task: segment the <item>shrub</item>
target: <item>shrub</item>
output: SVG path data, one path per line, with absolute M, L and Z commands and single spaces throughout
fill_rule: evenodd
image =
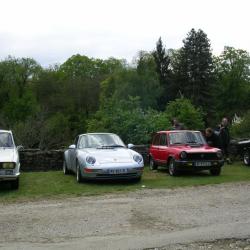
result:
M 195 130 L 199 130 L 204 129 L 204 122 L 202 118 L 203 114 L 201 110 L 193 105 L 189 99 L 184 98 L 180 98 L 173 101 L 172 101 L 168 104 L 166 108 L 165 113 L 171 121 L 173 118 L 177 118 L 180 123 L 184 124 L 185 128 Z

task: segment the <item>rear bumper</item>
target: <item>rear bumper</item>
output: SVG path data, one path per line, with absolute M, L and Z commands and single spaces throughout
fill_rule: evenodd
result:
M 13 180 L 13 181 L 19 178 L 20 174 L 21 173 L 15 173 L 17 174 L 9 175 L 0 175 L 0 182 L 3 181 L 9 181 Z
M 187 170 L 194 171 L 209 170 L 218 167 L 222 167 L 224 164 L 224 160 L 219 160 L 203 161 L 201 162 L 205 165 L 199 164 L 197 164 L 201 161 L 188 161 L 176 160 L 175 162 L 177 170 Z

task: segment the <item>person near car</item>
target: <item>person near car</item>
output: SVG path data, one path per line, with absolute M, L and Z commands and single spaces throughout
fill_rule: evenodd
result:
M 184 129 L 184 125 L 180 123 L 179 122 L 176 118 L 173 118 L 172 121 L 172 130 L 183 130 Z
M 221 143 L 220 136 L 217 135 L 212 128 L 207 128 L 205 131 L 205 137 L 207 142 L 209 146 L 215 147 L 221 149 Z
M 222 148 L 223 153 L 226 160 L 230 165 L 231 161 L 229 157 L 229 150 L 230 138 L 229 123 L 227 118 L 225 116 L 222 120 L 220 127 L 220 131 L 219 134 L 221 142 Z

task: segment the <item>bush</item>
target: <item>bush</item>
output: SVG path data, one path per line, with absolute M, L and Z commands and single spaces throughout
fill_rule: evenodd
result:
M 173 101 L 172 101 L 168 104 L 166 108 L 165 113 L 168 117 L 170 121 L 171 120 L 176 117 L 178 121 L 183 124 L 186 129 L 196 130 L 200 130 L 204 129 L 204 122 L 202 118 L 203 114 L 201 110 L 193 105 L 189 99 L 184 98 L 180 98 Z
M 232 137 L 239 138 L 250 138 L 250 109 L 245 115 L 240 123 L 232 125 L 231 129 L 231 133 Z
M 113 100 L 109 100 L 95 115 L 92 119 L 88 121 L 88 132 L 110 132 L 118 134 L 124 141 L 126 143 L 143 144 L 147 144 L 150 142 L 152 134 L 153 133 L 159 130 L 164 130 L 170 128 L 170 124 L 168 118 L 165 113 L 161 113 L 151 109 L 145 111 L 140 108 L 140 103 L 139 98 L 134 98 L 130 97 L 128 101 L 121 101 L 117 102 Z

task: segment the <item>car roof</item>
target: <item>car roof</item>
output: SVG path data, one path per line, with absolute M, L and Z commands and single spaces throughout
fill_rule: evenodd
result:
M 169 133 L 184 132 L 201 132 L 197 130 L 167 130 L 165 131 L 159 131 L 156 133 Z
M 99 132 L 95 133 L 91 133 L 79 134 L 79 136 L 86 135 L 92 135 L 105 134 L 109 134 L 114 135 L 114 133 L 109 133 L 105 132 L 101 133 L 103 132 Z M 116 135 L 116 134 L 115 133 L 115 135 Z
M 13 133 L 9 130 L 0 130 L 0 132 L 11 133 Z

